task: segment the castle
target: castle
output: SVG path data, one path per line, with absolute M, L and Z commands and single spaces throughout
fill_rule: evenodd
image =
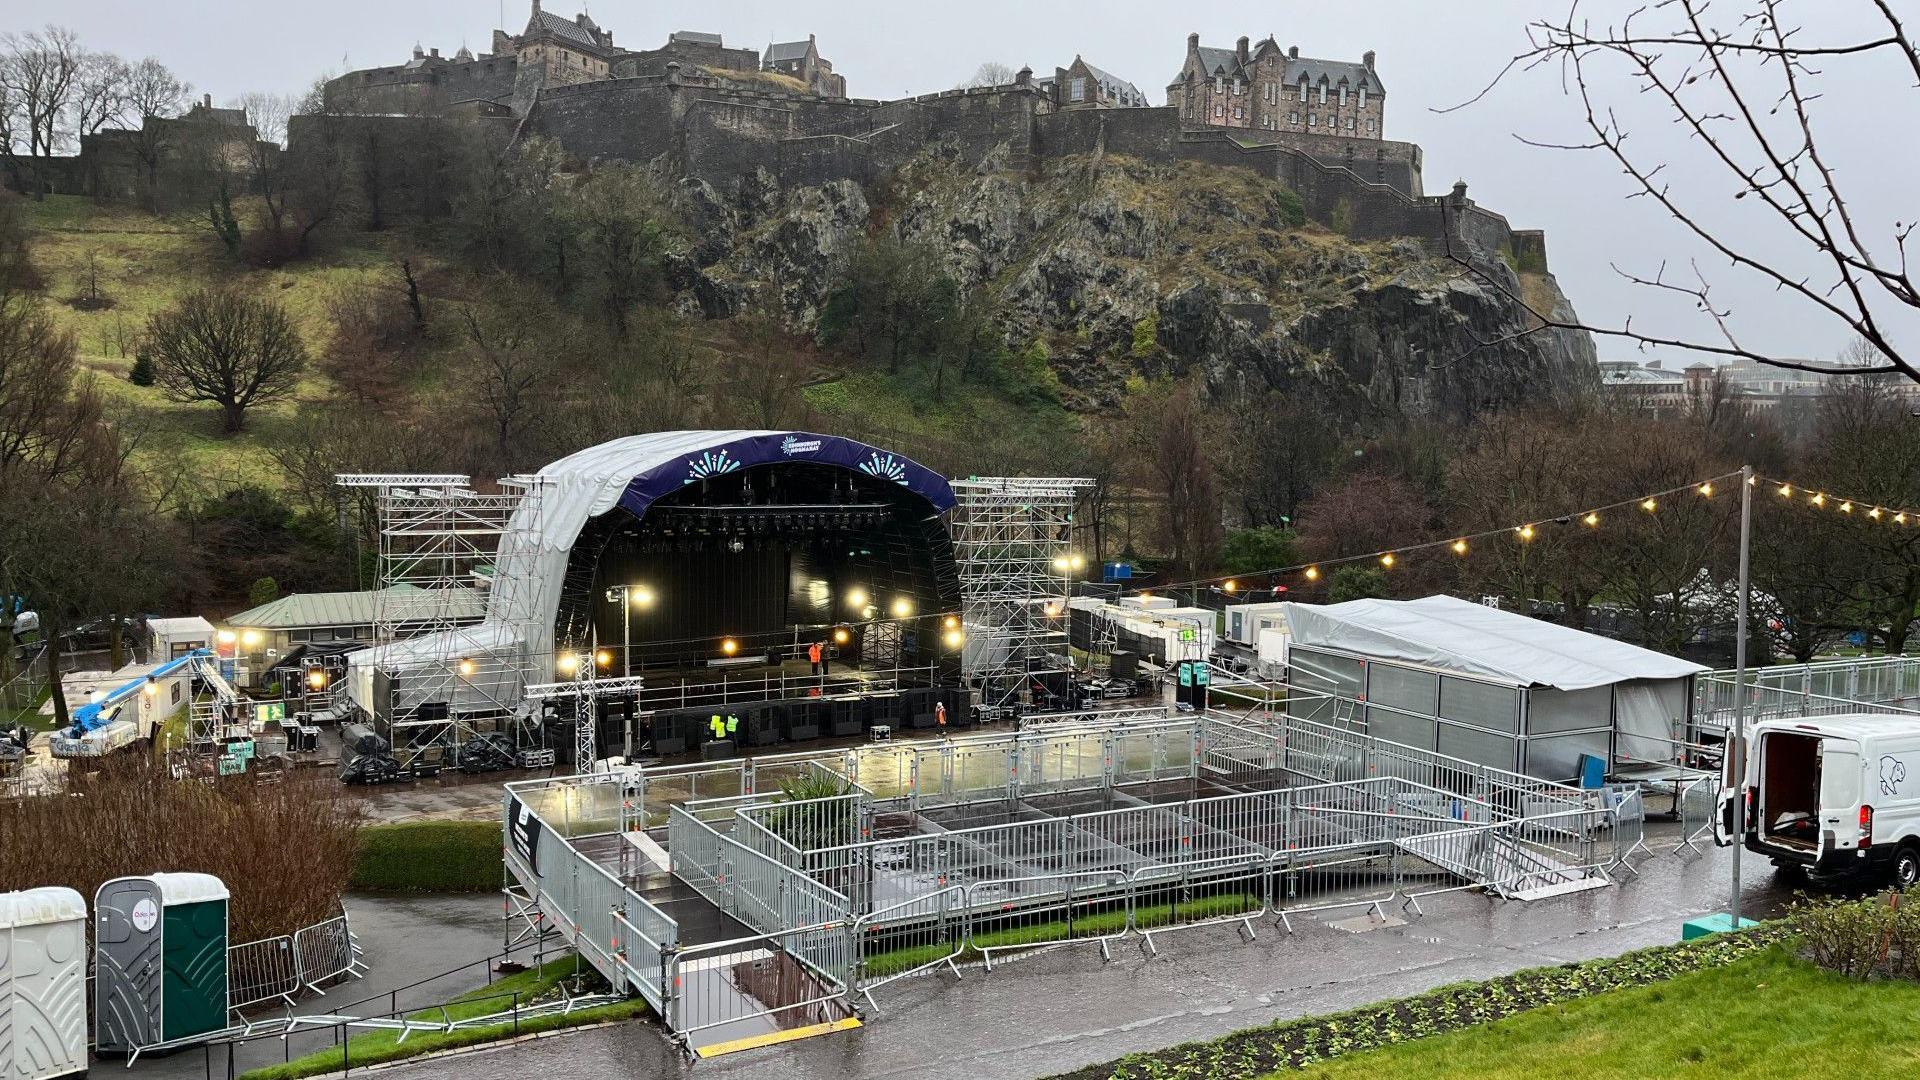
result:
M 1372 51 L 1356 62 L 1313 59 L 1268 38 L 1256 44 L 1242 36 L 1234 49 L 1207 47 L 1193 34 L 1164 106 L 1152 106 L 1137 86 L 1078 57 L 1044 77 L 1025 67 L 1007 83 L 890 100 L 856 99 L 812 36 L 760 50 L 728 46 L 719 34 L 680 31 L 655 49 L 629 50 L 585 13 L 564 19 L 533 1 L 526 26 L 517 34 L 495 30 L 489 51 L 476 55 L 464 47 L 449 58 L 419 46 L 406 64 L 347 72 L 324 85 L 322 114 L 291 118 L 288 151 L 331 138 L 336 147 L 408 145 L 426 124 L 484 123 L 513 139 L 548 138 L 577 160 L 647 163 L 725 191 L 760 172 L 789 186 L 872 181 L 932 150 L 972 167 L 1027 170 L 1061 158 L 1114 153 L 1163 164 L 1190 161 L 1256 170 L 1298 193 L 1309 218 L 1360 239 L 1408 237 L 1514 265 L 1545 270 L 1545 239 L 1472 202 L 1463 182 L 1441 195 L 1425 194 L 1420 146 L 1385 137 L 1385 92 Z M 108 173 L 77 160 L 45 189 L 114 195 Z M 359 172 L 394 184 L 379 167 Z M 343 122 L 357 134 L 342 141 Z

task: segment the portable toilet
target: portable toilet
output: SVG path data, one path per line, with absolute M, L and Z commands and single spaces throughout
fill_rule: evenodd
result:
M 228 1027 L 228 890 L 218 877 L 195 873 L 164 873 L 111 880 L 100 887 L 95 901 L 95 1003 L 96 1045 L 100 1053 L 125 1053 L 213 1033 Z
M 88 1069 L 86 998 L 86 909 L 83 895 L 69 888 L 50 887 L 0 894 L 0 1075 L 12 1080 L 41 1080 L 81 1073 Z

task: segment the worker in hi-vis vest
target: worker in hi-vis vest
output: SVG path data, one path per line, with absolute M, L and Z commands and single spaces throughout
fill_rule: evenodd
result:
M 725 720 L 718 714 L 713 714 L 710 720 L 710 727 L 713 739 L 718 740 L 725 738 L 727 734 L 727 728 Z
M 725 733 L 728 738 L 734 738 L 737 734 L 739 724 L 739 720 L 736 715 L 730 714 L 726 717 L 725 724 Z
M 935 710 L 936 726 L 943 729 L 947 726 L 947 711 L 944 702 L 937 702 Z
M 813 676 L 819 676 L 822 672 L 821 664 L 823 652 L 822 645 L 818 642 L 809 644 L 808 653 Z

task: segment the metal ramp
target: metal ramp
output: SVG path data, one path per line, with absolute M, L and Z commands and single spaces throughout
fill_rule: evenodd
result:
M 1573 866 L 1515 839 L 1508 831 L 1492 828 L 1481 828 L 1470 843 L 1462 847 L 1459 833 L 1440 833 L 1408 837 L 1396 841 L 1398 848 L 1458 878 L 1483 885 L 1502 898 L 1529 901 L 1606 887 L 1611 883 L 1604 874 L 1592 868 Z
M 740 951 L 702 957 L 679 966 L 679 975 L 683 1006 L 679 1018 L 686 1031 L 687 1050 L 695 1057 L 705 1059 L 859 1027 L 860 1022 L 846 996 L 834 996 L 826 983 L 782 948 L 752 947 Z

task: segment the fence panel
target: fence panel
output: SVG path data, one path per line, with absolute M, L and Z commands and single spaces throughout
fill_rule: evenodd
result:
M 300 930 L 293 935 L 294 952 L 302 984 L 318 993 L 321 984 L 346 975 L 359 973 L 361 953 L 347 915 L 343 913 L 335 918 Z
M 283 935 L 229 947 L 227 959 L 229 975 L 229 1008 L 237 1010 L 253 1005 L 278 1000 L 290 1005 L 294 1004 L 294 994 L 303 987 L 293 937 Z

